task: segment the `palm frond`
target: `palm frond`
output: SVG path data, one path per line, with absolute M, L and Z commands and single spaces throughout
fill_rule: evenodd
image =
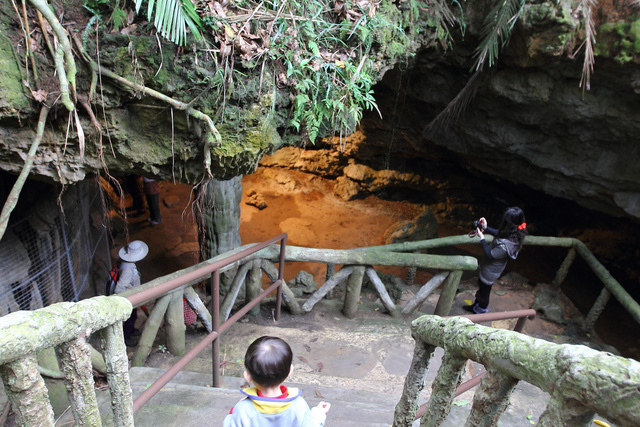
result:
M 443 111 L 438 114 L 424 129 L 422 133 L 424 137 L 429 138 L 433 136 L 438 129 L 446 127 L 452 122 L 456 120 L 464 111 L 474 97 L 478 89 L 485 78 L 483 71 L 476 71 L 470 78 L 463 89 L 458 93 L 454 99 L 450 101 Z
M 446 0 L 431 0 L 426 2 L 430 6 L 432 14 L 436 15 L 440 23 L 444 28 L 451 27 L 456 23 L 457 19 L 447 3 Z
M 499 48 L 505 44 L 509 39 L 513 27 L 524 7 L 524 0 L 498 0 L 490 12 L 485 19 L 483 29 L 481 34 L 482 39 L 474 54 L 476 58 L 474 66 L 476 71 L 481 70 L 487 61 L 490 68 L 495 62 L 498 56 Z
M 584 47 L 585 45 L 585 58 L 584 58 L 582 75 L 580 85 L 584 90 L 590 90 L 590 77 L 593 70 L 594 58 L 593 46 L 595 43 L 595 34 L 596 34 L 592 11 L 593 11 L 596 5 L 596 0 L 582 0 L 580 8 L 582 12 L 582 17 L 584 18 L 585 40 Z
M 182 45 L 186 44 L 187 30 L 187 26 L 197 41 L 201 38 L 201 34 L 199 30 L 202 25 L 196 10 L 191 0 L 148 0 L 147 18 L 150 22 L 153 16 L 153 24 L 161 35 L 175 44 Z M 138 12 L 142 4 L 142 0 L 136 0 L 136 12 Z

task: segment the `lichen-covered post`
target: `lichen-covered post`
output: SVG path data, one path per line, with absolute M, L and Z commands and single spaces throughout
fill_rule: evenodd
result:
M 433 291 L 441 285 L 447 277 L 449 273 L 447 272 L 442 272 L 435 275 L 424 285 L 421 288 L 411 299 L 404 307 L 401 312 L 403 314 L 410 314 L 416 309 L 423 304 L 423 303 Z
M 444 282 L 443 288 L 435 309 L 433 314 L 440 316 L 445 316 L 449 315 L 458 287 L 462 274 L 462 270 L 458 270 L 454 271 L 451 271 Z
M 298 303 L 295 296 L 286 283 L 282 282 L 282 294 L 284 303 L 292 314 L 297 315 L 303 314 L 304 312 Z M 277 268 L 268 260 L 262 259 L 260 264 L 262 269 L 272 282 L 275 282 L 278 278 L 279 273 Z
M 348 318 L 355 318 L 357 313 L 363 279 L 365 272 L 365 267 L 363 266 L 353 267 L 353 272 L 349 277 L 346 288 L 345 299 L 343 309 L 343 314 Z
M 212 332 L 212 319 L 211 315 L 198 294 L 192 287 L 188 287 L 183 289 L 183 295 L 187 302 L 190 306 L 196 313 L 198 317 L 201 321 L 203 325 L 209 333 Z
M 165 316 L 169 303 L 171 299 L 171 295 L 165 295 L 157 300 L 146 322 L 135 353 L 132 362 L 132 366 L 144 366 L 145 363 L 150 353 L 159 329 Z
M 247 303 L 251 301 L 255 298 L 259 296 L 262 291 L 261 280 L 261 276 L 260 259 L 256 259 L 258 260 L 251 261 L 251 267 L 248 275 L 247 286 Z M 248 313 L 249 315 L 256 316 L 260 313 L 260 304 L 256 304 Z
M 446 350 L 438 373 L 432 384 L 432 393 L 427 407 L 421 418 L 421 427 L 434 426 L 440 426 L 450 412 L 456 389 L 462 381 L 462 377 L 464 373 L 467 360 Z
M 376 289 L 379 295 L 381 301 L 389 313 L 389 314 L 393 316 L 397 316 L 398 314 L 396 310 L 394 302 L 391 299 L 387 291 L 385 286 L 378 276 L 374 268 L 370 267 L 366 267 L 366 272 L 367 276 Z
M 310 312 L 315 304 L 319 302 L 325 295 L 335 287 L 344 279 L 353 273 L 355 267 L 351 266 L 344 266 L 326 282 L 315 292 L 312 294 L 302 306 L 302 310 L 306 312 Z
M 335 264 L 333 263 L 329 263 L 325 264 L 327 265 L 325 277 L 325 281 L 328 281 L 335 273 Z
M 221 304 L 219 309 L 220 315 L 219 319 L 220 323 L 224 323 L 229 317 L 232 309 L 236 301 L 239 292 L 251 266 L 251 262 L 246 262 L 236 269 L 236 273 Z M 245 288 L 245 296 L 247 292 Z
M 83 426 L 101 426 L 101 419 L 96 398 L 91 357 L 91 352 L 84 336 L 82 336 L 62 344 L 56 348 L 56 352 L 63 371 L 65 375 L 65 383 L 76 425 Z
M 572 246 L 568 251 L 562 263 L 557 272 L 555 277 L 552 281 L 552 284 L 559 286 L 565 279 L 572 264 L 575 259 L 576 255 L 576 251 Z
M 185 335 L 186 327 L 184 321 L 184 315 L 183 294 L 182 289 L 178 289 L 170 294 L 171 298 L 165 316 L 166 335 L 167 349 L 172 355 L 181 356 L 185 354 Z
M 604 309 L 611 296 L 611 292 L 605 287 L 604 287 L 601 292 L 585 319 L 583 326 L 585 330 L 589 331 L 593 330 L 595 323 L 600 315 Z
M 111 395 L 111 402 L 113 414 L 114 427 L 126 427 L 134 425 L 132 392 L 128 369 L 128 360 L 122 326 L 120 322 L 100 330 L 105 354 L 105 361 L 107 369 L 107 379 Z
M 467 425 L 478 426 L 496 426 L 499 418 L 507 408 L 509 404 L 510 398 L 519 381 L 518 379 L 510 376 L 501 374 L 490 369 L 483 378 L 477 391 L 475 392 L 472 409 L 467 421 Z
M 0 366 L 0 376 L 3 382 L 7 396 L 15 415 L 17 424 L 23 426 L 54 426 L 54 413 L 49 401 L 48 393 L 44 381 L 38 371 L 38 364 L 35 354 L 31 354 Z
M 418 400 L 419 396 L 425 385 L 427 371 L 430 359 L 436 347 L 429 344 L 414 336 L 415 342 L 414 352 L 411 364 L 409 370 L 405 379 L 402 396 L 395 408 L 393 427 L 410 427 L 413 423 L 415 417 L 419 407 Z
M 588 408 L 581 402 L 574 400 L 569 400 L 563 395 L 561 389 L 553 392 L 545 410 L 539 420 L 538 425 L 542 427 L 569 426 L 582 426 L 587 427 L 593 425 L 593 419 L 596 412 Z M 623 425 L 633 425 L 631 424 L 620 424 Z

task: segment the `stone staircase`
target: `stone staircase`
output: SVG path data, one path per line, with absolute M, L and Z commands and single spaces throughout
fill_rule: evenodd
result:
M 294 371 L 284 384 L 300 388 L 310 407 L 322 400 L 330 402 L 332 406 L 327 418 L 326 426 L 391 426 L 395 407 L 402 393 L 404 382 L 413 354 L 414 342 L 411 336 L 409 317 L 393 317 L 380 312 L 380 304 L 364 302 L 356 319 L 347 319 L 340 312 L 342 302 L 323 299 L 312 312 L 301 316 L 289 316 L 285 310 L 279 324 L 274 323 L 269 305 L 263 306 L 259 316 L 244 319 L 230 327 L 221 337 L 222 388 L 211 388 L 211 352 L 205 350 L 143 407 L 134 415 L 135 425 L 156 427 L 194 425 L 220 426 L 231 408 L 241 399 L 243 360 L 246 349 L 255 338 L 265 335 L 279 336 L 291 345 L 294 355 Z M 497 424 L 502 427 L 535 425 L 547 404 L 550 395 L 527 383 L 520 382 L 511 398 L 510 405 Z M 130 376 L 134 399 L 179 359 L 164 351 L 159 333 L 159 340 L 145 367 L 130 369 Z M 456 398 L 444 425 L 455 427 L 463 425 L 470 410 L 475 389 L 471 389 Z M 431 394 L 431 384 L 439 367 L 443 349 L 437 349 L 429 368 L 427 383 L 419 401 L 426 402 Z M 113 426 L 109 391 L 98 391 L 98 397 L 104 426 Z M 208 333 L 202 328 L 188 329 L 187 348 L 191 348 Z M 464 381 L 483 371 L 484 366 L 469 361 Z M 485 325 L 507 329 L 513 328 L 507 320 Z M 66 413 L 56 425 L 73 425 L 71 415 Z M 472 298 L 473 291 L 464 289 L 457 299 Z M 563 336 L 545 337 L 535 333 L 538 338 L 563 341 Z M 530 331 L 538 331 L 535 324 L 542 319 L 535 319 L 530 326 Z M 459 303 L 452 314 L 463 314 Z M 425 304 L 432 305 L 438 300 L 436 296 Z
M 391 426 L 395 407 L 400 398 L 413 353 L 414 343 L 410 333 L 410 318 L 395 318 L 377 313 L 374 309 L 366 310 L 356 319 L 346 319 L 340 315 L 338 306 L 325 300 L 324 307 L 305 316 L 282 320 L 278 326 L 263 316 L 251 321 L 234 324 L 221 338 L 221 351 L 223 370 L 223 388 L 212 388 L 210 351 L 204 351 L 143 407 L 135 415 L 135 425 L 158 427 L 192 425 L 221 426 L 223 419 L 242 396 L 239 391 L 244 380 L 240 376 L 243 369 L 242 360 L 248 344 L 258 337 L 264 335 L 280 336 L 290 344 L 294 353 L 294 371 L 285 384 L 300 388 L 310 407 L 322 400 L 330 402 L 332 406 L 327 418 L 326 426 Z M 530 425 L 536 422 L 546 405 L 549 395 L 526 383 L 521 383 L 512 397 L 510 407 L 500 420 L 499 426 Z M 148 364 L 155 367 L 131 368 L 130 375 L 134 399 L 178 359 L 159 349 L 150 356 Z M 457 397 L 445 426 L 462 426 L 471 407 L 474 389 Z M 100 391 L 98 396 L 104 426 L 113 426 L 108 391 Z M 443 351 L 438 349 L 429 369 L 428 384 L 422 394 L 421 402 L 427 401 L 431 392 L 430 383 L 436 374 Z M 484 370 L 481 365 L 470 362 L 465 379 Z M 189 332 L 189 340 L 198 341 L 206 333 L 203 329 Z M 70 415 L 66 414 L 57 425 L 72 423 Z M 320 323 L 316 316 L 326 317 Z

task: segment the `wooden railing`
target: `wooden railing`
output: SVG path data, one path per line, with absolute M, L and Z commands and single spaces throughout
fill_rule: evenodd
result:
M 36 354 L 45 349 L 54 347 L 65 377 L 76 425 L 101 426 L 101 420 L 95 393 L 90 351 L 85 339 L 93 332 L 99 332 L 103 342 L 108 381 L 112 396 L 111 402 L 114 418 L 121 421 L 123 425 L 133 425 L 132 397 L 128 371 L 128 363 L 121 322 L 128 318 L 132 309 L 130 302 L 123 298 L 102 296 L 81 301 L 77 303 L 62 302 L 34 311 L 20 311 L 0 317 L 0 373 L 8 399 L 13 409 L 17 424 L 23 426 L 54 426 L 54 415 L 44 381 L 39 373 Z
M 528 235 L 525 239 L 524 245 L 568 248 L 568 253 L 558 270 L 552 283 L 559 286 L 564 280 L 577 254 L 579 254 L 603 285 L 602 291 L 585 318 L 583 326 L 584 330 L 592 330 L 595 323 L 611 296 L 614 296 L 636 322 L 640 325 L 640 305 L 608 271 L 579 239 Z M 393 252 L 417 252 L 425 250 L 472 244 L 477 244 L 481 241 L 476 237 L 470 238 L 466 235 L 462 235 L 412 242 L 406 242 L 366 248 L 368 250 L 377 250 Z M 489 243 L 493 237 L 486 235 L 486 239 Z M 447 315 L 441 313 L 435 314 Z
M 394 427 L 411 426 L 419 407 L 418 398 L 424 386 L 429 362 L 436 347 L 443 347 L 445 354 L 436 378 L 433 382 L 431 398 L 420 420 L 421 427 L 442 425 L 450 410 L 455 392 L 469 359 L 485 365 L 487 372 L 474 396 L 472 408 L 464 426 L 496 426 L 500 416 L 508 406 L 510 396 L 519 381 L 525 381 L 550 394 L 551 398 L 538 422 L 539 426 L 590 426 L 596 413 L 619 425 L 640 426 L 640 363 L 633 360 L 594 350 L 582 345 L 559 345 L 511 331 L 501 330 L 475 324 L 462 317 L 445 318 L 426 314 L 412 322 L 412 334 L 416 343 L 410 369 L 406 377 L 403 394 L 395 410 Z
M 349 276 L 343 312 L 348 317 L 355 316 L 363 278 L 366 274 L 379 291 L 381 299 L 392 315 L 396 309 L 371 265 L 407 266 L 441 270 L 414 297 L 423 298 L 444 282 L 435 313 L 440 316 L 448 315 L 463 270 L 476 270 L 477 262 L 474 257 L 429 255 L 414 252 L 427 249 L 479 242 L 464 236 L 349 250 L 326 250 L 285 246 L 286 234 L 261 244 L 245 246 L 202 263 L 146 283 L 132 291 L 111 297 L 98 297 L 76 303 L 63 303 L 33 312 L 18 312 L 0 318 L 0 374 L 20 425 L 53 425 L 53 415 L 42 379 L 37 372 L 36 352 L 45 348 L 56 347 L 72 396 L 72 408 L 77 424 L 100 425 L 93 389 L 93 380 L 84 337 L 99 330 L 104 342 L 109 385 L 113 394 L 112 403 L 116 425 L 133 425 L 133 410 L 142 405 L 199 351 L 213 342 L 213 385 L 218 385 L 217 338 L 230 323 L 258 306 L 260 300 L 277 288 L 278 315 L 281 296 L 293 314 L 308 310 L 336 284 Z M 447 363 L 449 375 L 459 371 L 459 361 L 464 357 L 484 363 L 490 373 L 487 384 L 512 383 L 538 376 L 537 367 L 514 368 L 539 348 L 565 357 L 566 366 L 579 362 L 576 353 L 590 362 L 576 367 L 595 370 L 595 361 L 611 362 L 617 371 L 604 367 L 605 384 L 612 385 L 612 392 L 601 392 L 584 385 L 586 391 L 576 394 L 569 391 L 560 397 L 560 402 L 551 406 L 544 420 L 569 417 L 556 407 L 565 405 L 568 399 L 585 420 L 592 409 L 617 420 L 631 420 L 640 425 L 636 414 L 630 417 L 613 409 L 603 411 L 590 402 L 595 396 L 608 399 L 612 409 L 626 402 L 638 415 L 638 363 L 576 346 L 559 346 L 518 336 L 504 335 L 512 349 L 505 356 L 500 334 L 513 332 L 489 332 L 464 320 L 426 316 L 414 325 L 417 340 L 414 366 L 424 366 L 432 345 L 444 346 L 456 334 L 459 327 L 483 340 L 484 334 L 501 339 L 481 351 L 476 346 L 451 348 L 454 364 Z M 169 305 L 175 305 L 179 325 L 182 320 L 182 293 L 198 308 L 198 315 L 211 334 L 132 404 L 126 353 L 120 323 L 128 317 L 132 308 L 156 299 L 155 314 L 169 312 Z M 553 282 L 561 283 L 576 254 L 580 254 L 606 287 L 588 316 L 592 325 L 610 295 L 614 295 L 640 324 L 640 307 L 609 274 L 581 242 L 574 239 L 528 236 L 525 243 L 530 245 L 561 246 L 570 249 Z M 285 261 L 319 262 L 328 264 L 328 273 L 333 265 L 344 264 L 343 273 L 328 274 L 327 281 L 301 308 L 282 279 Z M 210 314 L 190 286 L 208 278 L 212 280 L 212 303 Z M 145 327 L 133 364 L 143 365 L 154 338 L 154 328 Z M 219 274 L 233 268 L 238 270 L 230 290 L 222 304 L 217 297 Z M 250 272 L 246 301 L 251 301 L 227 322 L 228 317 L 244 277 Z M 403 396 L 401 425 L 416 413 L 412 402 Z M 514 357 L 508 379 L 494 360 L 507 356 Z M 262 290 L 259 275 L 260 268 L 275 282 L 267 290 Z M 571 385 L 579 384 L 579 380 L 566 368 L 561 379 Z M 624 386 L 616 372 L 633 378 L 634 387 Z M 413 368 L 406 379 L 419 377 L 421 368 Z M 540 388 L 552 391 L 552 384 L 543 382 Z M 556 362 L 539 353 L 545 364 Z M 440 413 L 447 410 L 435 408 L 424 413 Z M 630 373 L 624 371 L 624 363 L 636 370 Z M 408 303 L 402 312 L 411 309 Z M 282 245 L 273 245 L 281 239 Z
M 287 235 L 283 234 L 267 241 L 226 254 L 189 269 L 119 295 L 94 297 L 76 303 L 64 302 L 31 312 L 21 311 L 0 317 L 0 376 L 18 424 L 25 426 L 54 426 L 54 414 L 43 378 L 40 374 L 36 354 L 53 346 L 64 374 L 75 425 L 102 426 L 98 408 L 89 347 L 85 340 L 95 331 L 101 334 L 115 426 L 134 426 L 133 414 L 165 385 L 201 351 L 212 343 L 213 386 L 219 386 L 219 336 L 231 325 L 256 306 L 272 292 L 276 291 L 276 320 L 280 317 L 285 252 Z M 130 316 L 132 309 L 152 300 L 158 300 L 153 311 L 162 316 L 174 299 L 179 301 L 179 323 L 183 325 L 182 303 L 183 287 L 209 278 L 212 283 L 212 310 L 213 316 L 209 315 L 211 333 L 199 343 L 133 401 L 128 371 L 129 367 L 122 326 L 122 322 Z M 219 321 L 219 280 L 221 271 L 245 263 L 253 263 L 255 253 L 280 240 L 281 248 L 279 268 L 273 283 L 263 291 L 259 281 L 254 281 L 253 298 L 221 325 Z M 154 327 L 146 325 L 142 338 L 149 338 Z M 164 297 L 166 304 L 160 303 Z

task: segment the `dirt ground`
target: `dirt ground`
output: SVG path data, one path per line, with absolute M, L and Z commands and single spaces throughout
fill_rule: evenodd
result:
M 384 244 L 384 232 L 395 224 L 401 221 L 412 219 L 422 211 L 420 207 L 409 203 L 384 201 L 373 196 L 360 200 L 354 200 L 347 202 L 333 193 L 333 182 L 313 175 L 294 171 L 265 168 L 260 168 L 256 173 L 244 177 L 240 233 L 243 244 L 263 241 L 282 233 L 288 233 L 288 245 L 316 248 L 337 249 L 347 249 Z M 285 270 L 285 278 L 289 280 L 294 278 L 299 270 L 305 270 L 313 275 L 317 283 L 322 284 L 324 280 L 326 265 L 298 263 Z M 249 204 L 253 193 L 266 203 L 266 207 L 262 209 Z

